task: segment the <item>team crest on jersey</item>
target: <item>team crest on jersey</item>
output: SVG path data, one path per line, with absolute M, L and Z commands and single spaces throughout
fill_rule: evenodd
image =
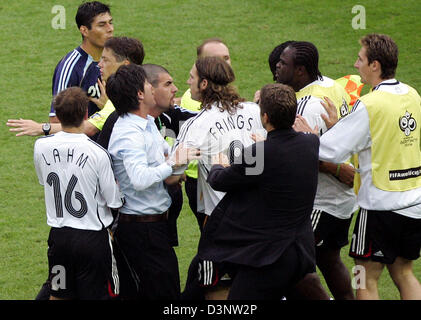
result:
M 415 130 L 417 126 L 417 122 L 416 121 L 408 111 L 406 111 L 405 115 L 399 118 L 399 126 L 401 130 L 402 131 L 403 131 L 406 136 L 408 136 L 412 133 L 411 132 Z

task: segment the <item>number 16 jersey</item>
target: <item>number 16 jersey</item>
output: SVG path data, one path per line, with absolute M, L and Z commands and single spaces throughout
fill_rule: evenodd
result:
M 57 134 L 39 138 L 36 142 L 34 148 L 34 163 L 39 182 L 44 187 L 44 191 L 48 225 L 55 228 L 68 227 L 86 230 L 100 230 L 109 226 L 112 222 L 113 218 L 110 208 L 118 208 L 122 206 L 121 195 L 113 173 L 111 159 L 107 151 L 83 134 L 68 133 L 62 131 Z

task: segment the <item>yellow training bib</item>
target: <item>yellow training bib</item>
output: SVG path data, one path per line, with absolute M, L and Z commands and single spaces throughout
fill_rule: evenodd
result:
M 387 191 L 406 191 L 421 187 L 421 161 L 420 138 L 421 110 L 421 99 L 417 92 L 412 88 L 408 86 L 408 92 L 403 94 L 375 90 L 360 98 L 365 105 L 369 116 L 372 144 L 371 148 L 372 154 L 372 177 L 373 183 L 377 188 Z

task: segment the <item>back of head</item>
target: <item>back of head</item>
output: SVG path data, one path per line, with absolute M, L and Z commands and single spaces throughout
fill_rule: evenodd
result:
M 311 80 L 314 81 L 323 78 L 321 74 L 318 67 L 319 58 L 318 51 L 315 45 L 309 42 L 303 41 L 295 41 L 288 46 L 288 47 L 295 50 L 294 59 L 294 64 L 304 66 Z
M 133 38 L 123 37 L 115 37 L 108 39 L 105 43 L 104 47 L 112 50 L 116 58 L 117 62 L 121 62 L 126 59 L 131 63 L 135 64 L 140 65 L 142 64 L 145 56 L 143 44 L 138 40 Z
M 153 87 L 157 87 L 159 83 L 159 75 L 162 74 L 169 74 L 168 70 L 166 69 L 162 66 L 154 64 L 144 64 L 142 66 L 144 70 L 148 81 Z
M 215 56 L 223 58 L 227 63 L 231 65 L 231 60 L 229 50 L 227 46 L 221 39 L 217 38 L 210 38 L 205 40 L 204 40 L 201 45 L 197 48 L 197 57 L 211 56 Z
M 94 1 L 90 2 L 86 2 L 81 4 L 78 8 L 75 19 L 78 27 L 85 26 L 89 29 L 91 29 L 91 25 L 95 17 L 100 14 L 106 13 L 110 13 L 110 9 L 109 5 L 104 4 L 98 1 Z
M 240 96 L 235 88 L 230 84 L 235 80 L 235 76 L 231 66 L 220 57 L 201 57 L 197 59 L 195 64 L 198 74 L 199 80 L 198 85 L 205 79 L 207 82 L 207 87 L 201 91 L 202 108 L 211 108 L 212 104 L 219 102 L 218 107 L 222 110 L 227 110 L 230 114 L 234 113 L 240 102 L 245 101 Z
M 295 120 L 297 108 L 297 102 L 295 92 L 290 86 L 277 83 L 275 84 L 268 84 L 263 87 L 260 92 L 260 106 L 262 116 L 265 112 L 269 119 L 269 121 L 275 129 L 287 129 L 291 128 Z
M 360 39 L 361 45 L 365 47 L 368 61 L 369 64 L 376 60 L 380 63 L 381 67 L 381 79 L 389 79 L 395 77 L 396 70 L 398 63 L 398 48 L 396 44 L 389 36 L 382 34 L 369 34 Z
M 106 90 L 107 94 L 117 111 L 118 115 L 123 115 L 139 109 L 139 100 L 138 93 L 139 91 L 144 92 L 144 85 L 146 77 L 144 70 L 141 66 L 133 64 L 120 66 L 116 73 L 109 77 L 106 84 Z
M 204 48 L 206 44 L 211 43 L 220 43 L 226 45 L 222 39 L 215 37 L 214 38 L 210 38 L 206 39 L 198 46 L 196 50 L 197 50 L 197 57 L 201 57 L 203 54 L 203 48 Z
M 276 65 L 280 60 L 280 56 L 286 47 L 287 47 L 295 41 L 290 40 L 282 43 L 274 48 L 270 54 L 268 60 L 269 66 L 271 71 L 273 75 L 273 80 L 276 81 Z
M 82 123 L 87 112 L 89 101 L 89 99 L 85 91 L 84 91 L 79 87 L 70 87 L 60 92 L 54 99 L 54 106 L 56 113 L 57 118 L 59 119 L 63 127 L 79 127 Z

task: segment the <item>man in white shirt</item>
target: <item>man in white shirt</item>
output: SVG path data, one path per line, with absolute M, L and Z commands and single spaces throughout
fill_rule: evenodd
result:
M 354 174 L 354 168 L 346 163 L 334 163 L 320 162 L 317 191 L 312 216 L 312 221 L 316 244 L 316 261 L 334 298 L 339 300 L 348 299 L 354 299 L 349 272 L 340 257 L 341 248 L 348 244 L 348 232 L 353 213 L 357 208 L 356 197 L 352 187 Z M 289 85 L 295 90 L 297 98 L 297 114 L 303 116 L 313 127 L 317 125 L 321 135 L 325 133 L 327 129 L 322 117 L 326 112 L 322 105 L 323 97 L 327 96 L 334 101 L 336 105 L 342 105 L 338 113 L 343 116 L 348 115 L 348 108 L 347 101 L 349 97 L 344 89 L 329 78 L 321 75 L 318 66 L 318 50 L 311 42 L 297 41 L 288 41 L 287 45 L 281 53 L 276 68 L 276 80 L 281 83 Z M 352 132 L 348 130 L 347 135 L 352 136 Z
M 107 95 L 113 103 L 119 116 L 113 128 L 108 149 L 114 162 L 114 171 L 126 200 L 120 211 L 115 237 L 131 269 L 121 269 L 122 283 L 121 298 L 154 300 L 167 299 L 173 300 L 179 298 L 180 290 L 178 264 L 175 252 L 171 244 L 167 220 L 171 199 L 165 187 L 165 183 L 177 183 L 179 178 L 171 179 L 173 169 L 197 157 L 198 150 L 181 148 L 167 160 L 169 146 L 159 132 L 154 121 L 163 111 L 164 106 L 156 103 L 152 92 L 153 88 L 146 80 L 146 76 L 142 67 L 134 64 L 120 67 L 108 80 L 106 86 Z M 131 281 L 133 275 L 140 279 L 138 284 Z
M 419 257 L 421 244 L 421 180 L 420 129 L 419 125 L 421 121 L 420 98 L 414 89 L 394 79 L 398 61 L 398 48 L 392 39 L 386 35 L 372 34 L 364 37 L 360 40 L 361 46 L 355 66 L 359 71 L 362 81 L 372 86 L 372 91 L 358 100 L 349 116 L 340 121 L 321 138 L 320 160 L 339 162 L 358 152 L 362 183 L 358 196 L 358 203 L 361 208 L 355 227 L 350 248 L 350 256 L 354 258 L 357 266 L 362 266 L 365 283 L 357 289 L 357 299 L 379 299 L 377 283 L 385 264 L 403 299 L 421 299 L 421 285 L 413 273 L 412 262 Z
M 197 196 L 198 202 L 197 209 L 208 217 L 225 194 L 224 192 L 214 191 L 206 180 L 212 164 L 211 157 L 225 151 L 231 162 L 242 161 L 241 156 L 242 150 L 253 143 L 251 135 L 258 133 L 265 135 L 260 116 L 260 107 L 254 103 L 244 101 L 231 84 L 235 79 L 234 73 L 229 64 L 219 57 L 200 57 L 195 63 L 190 72 L 189 84 L 192 98 L 202 102 L 201 110 L 197 116 L 186 121 L 182 127 L 172 150 L 177 150 L 180 144 L 200 149 L 201 158 L 198 163 L 198 187 Z M 197 272 L 198 261 L 197 256 L 191 263 L 183 297 L 187 299 L 199 299 L 205 292 L 198 287 Z M 262 168 L 256 167 L 251 170 L 250 174 L 259 174 Z M 185 166 L 175 173 L 181 174 L 186 167 Z M 246 159 L 251 165 L 254 159 Z M 221 276 L 225 275 L 223 271 L 219 270 Z
M 204 213 L 197 210 L 197 189 L 198 167 L 197 161 L 192 161 L 189 165 L 186 171 L 185 191 L 188 198 L 190 207 L 198 222 L 199 229 L 202 230 L 206 215 Z M 229 64 L 231 64 L 229 49 L 222 39 L 218 38 L 207 38 L 196 48 L 197 58 L 208 56 L 217 56 L 222 58 Z M 194 111 L 199 111 L 201 106 L 201 102 L 193 99 L 192 100 L 190 88 L 183 94 L 182 98 L 177 98 L 181 107 Z
M 361 48 L 354 66 L 359 71 L 362 81 L 372 87 L 371 92 L 360 98 L 355 104 L 351 114 L 335 124 L 332 101 L 328 103 L 330 108 L 329 119 L 324 119 L 330 130 L 320 138 L 320 159 L 328 161 L 340 161 L 352 154 L 358 153 L 362 182 L 358 197 L 358 203 L 361 209 L 356 222 L 351 244 L 349 255 L 355 259 L 359 281 L 357 289 L 357 299 L 379 299 L 378 288 L 378 281 L 385 265 L 398 289 L 402 299 L 421 299 L 421 286 L 413 271 L 413 261 L 419 258 L 421 243 L 421 177 L 420 130 L 417 125 L 421 120 L 421 98 L 413 88 L 394 79 L 398 61 L 398 49 L 394 41 L 387 35 L 369 34 L 360 40 Z M 296 130 L 305 131 L 309 129 L 304 119 L 298 115 L 295 126 Z M 345 133 L 350 131 L 354 133 L 351 137 Z
M 111 159 L 107 151 L 88 138 L 83 132 L 83 120 L 87 118 L 88 98 L 83 90 L 77 87 L 73 87 L 64 90 L 57 95 L 54 102 L 56 114 L 62 125 L 64 131 L 38 139 L 34 148 L 34 163 L 40 184 L 44 186 L 47 215 L 47 222 L 51 229 L 48 242 L 49 246 L 48 252 L 51 288 L 51 299 L 108 299 L 119 295 L 119 280 L 108 228 L 114 220 L 110 208 L 119 208 L 122 204 L 120 192 L 113 173 Z
M 222 152 L 227 152 L 227 156 L 233 160 L 239 151 L 253 143 L 251 135 L 257 133 L 264 134 L 264 130 L 260 118 L 260 110 L 257 104 L 244 101 L 230 84 L 236 78 L 229 64 L 219 57 L 204 57 L 198 59 L 191 69 L 188 83 L 190 87 L 192 98 L 202 102 L 201 110 L 197 116 L 186 121 L 181 128 L 173 149 L 174 150 L 182 143 L 200 149 L 202 157 L 199 161 L 198 192 L 198 211 L 210 215 L 216 205 L 223 197 L 224 193 L 213 190 L 206 181 L 207 175 L 211 167 L 211 157 Z M 221 90 L 217 95 L 215 90 Z

